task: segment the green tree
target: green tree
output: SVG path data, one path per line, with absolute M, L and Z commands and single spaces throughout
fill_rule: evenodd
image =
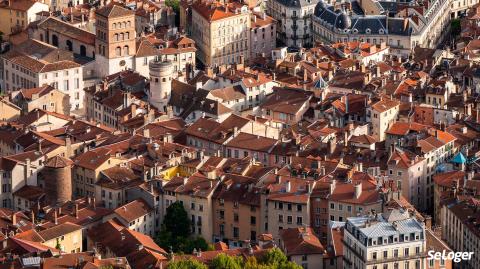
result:
M 266 252 L 266 253 L 263 257 L 263 263 L 267 265 L 271 265 L 277 268 L 279 266 L 285 263 L 287 263 L 287 258 L 285 254 L 278 248 L 273 248 Z
M 175 13 L 175 23 L 178 27 L 179 23 L 180 17 L 180 1 L 178 0 L 166 0 L 165 3 L 166 6 L 172 7 Z
M 243 267 L 243 263 L 241 258 L 239 257 L 230 256 L 223 253 L 222 253 L 218 255 L 211 261 L 210 266 L 211 269 L 242 269 Z
M 177 201 L 171 204 L 167 209 L 166 214 L 164 218 L 163 225 L 165 230 L 170 232 L 173 238 L 175 238 L 179 236 L 188 237 L 191 232 L 190 228 L 191 224 L 188 214 L 181 203 Z
M 200 237 L 191 238 L 191 230 L 190 232 L 191 223 L 187 213 L 181 203 L 175 202 L 168 207 L 162 226 L 161 230 L 155 241 L 158 245 L 167 250 L 171 249 L 175 252 L 179 252 L 191 254 L 195 250 L 199 250 L 206 251 L 208 248 L 208 244 L 204 238 Z
M 166 269 L 208 269 L 208 267 L 204 264 L 196 260 L 192 259 L 187 259 L 189 260 L 183 260 L 171 262 L 167 265 Z
M 282 264 L 277 267 L 279 269 L 303 269 L 303 267 L 293 262 L 287 262 L 283 264 Z

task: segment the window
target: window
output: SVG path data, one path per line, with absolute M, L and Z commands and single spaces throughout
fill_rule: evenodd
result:
M 219 211 L 220 219 L 224 219 L 224 211 L 222 210 Z
M 233 230 L 233 236 L 234 238 L 238 238 L 239 236 L 239 228 L 238 227 L 234 227 Z
M 297 205 L 297 211 L 300 212 L 302 211 L 302 205 Z
M 69 81 L 68 80 L 64 80 L 63 87 L 65 91 L 68 91 L 69 89 Z
M 292 216 L 287 216 L 287 223 L 290 224 L 291 224 L 293 220 Z
M 302 225 L 303 224 L 303 220 L 302 217 L 297 217 L 297 224 Z
M 256 217 L 255 216 L 251 216 L 250 219 L 250 221 L 251 225 L 255 225 L 256 223 Z
M 123 51 L 124 55 L 129 55 L 129 46 L 125 45 L 127 46 L 124 46 Z
M 121 47 L 116 47 L 115 52 L 116 56 L 121 56 Z
M 279 214 L 281 215 L 278 215 L 278 219 L 279 223 L 283 223 L 283 215 Z

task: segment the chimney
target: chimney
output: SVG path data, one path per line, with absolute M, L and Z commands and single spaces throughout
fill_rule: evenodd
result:
M 136 112 L 137 108 L 136 104 L 132 104 L 131 107 L 131 116 L 132 118 L 136 116 Z
M 17 218 L 16 213 L 13 213 L 12 216 L 12 225 L 16 225 L 17 223 Z
M 430 230 L 432 229 L 432 220 L 431 216 L 426 216 L 424 217 L 425 219 L 425 227 Z
M 78 218 L 79 216 L 79 211 L 78 213 L 79 209 L 79 205 L 77 204 L 75 204 L 75 213 L 74 211 L 75 218 Z
M 93 209 L 96 209 L 96 201 L 95 197 L 92 197 L 92 205 Z
M 330 188 L 330 194 L 333 194 L 334 191 L 336 186 L 336 181 L 337 180 L 333 179 L 330 184 L 329 186 Z
M 173 141 L 173 135 L 170 133 L 166 133 L 164 136 L 164 142 L 168 143 L 172 143 Z
M 26 165 L 25 167 L 25 171 L 24 175 L 25 185 L 29 185 L 27 183 L 27 181 L 30 175 L 31 162 L 29 158 L 28 157 L 25 161 Z
M 311 194 L 313 189 L 312 183 L 307 183 L 306 185 L 307 189 L 306 187 L 308 193 Z
M 359 172 L 363 172 L 363 164 L 364 163 L 360 162 L 358 163 L 357 164 L 357 171 Z
M 150 138 L 150 130 L 145 126 L 143 130 L 143 136 L 147 138 Z
M 287 180 L 285 190 L 287 193 L 291 191 L 291 183 L 292 182 L 288 181 Z
M 323 176 L 325 176 L 326 172 L 325 166 L 322 166 L 320 169 L 321 172 L 319 173 Z
M 69 158 L 73 156 L 71 145 L 71 138 L 67 136 L 65 139 L 66 153 L 66 157 Z
M 357 200 L 360 196 L 362 192 L 362 184 L 361 182 L 355 185 L 355 197 Z
M 33 210 L 30 210 L 30 218 L 32 223 L 35 223 L 35 214 Z
M 58 210 L 54 209 L 54 223 L 57 224 L 58 224 L 58 218 L 57 211 Z

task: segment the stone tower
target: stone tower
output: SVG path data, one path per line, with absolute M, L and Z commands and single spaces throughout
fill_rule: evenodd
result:
M 51 205 L 55 205 L 59 203 L 63 203 L 72 199 L 72 167 L 74 163 L 69 159 L 57 155 L 47 160 L 45 164 L 42 172 L 44 176 L 45 184 L 45 190 L 47 203 Z
M 125 69 L 133 67 L 133 56 L 135 55 L 136 45 L 135 40 L 136 36 L 135 27 L 135 15 L 134 11 L 125 8 L 113 3 L 112 3 L 97 10 L 95 14 L 96 20 L 96 38 L 95 40 L 96 60 L 98 64 L 99 72 L 102 75 L 112 74 Z
M 168 60 L 164 60 L 157 58 L 149 62 L 150 85 L 149 98 L 149 102 L 158 109 L 165 112 L 171 95 L 172 82 L 173 76 L 173 63 Z

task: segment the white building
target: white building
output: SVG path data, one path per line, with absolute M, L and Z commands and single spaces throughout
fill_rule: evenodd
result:
M 32 88 L 39 87 L 43 85 L 50 85 L 64 93 L 69 95 L 70 106 L 70 110 L 75 110 L 83 107 L 84 90 L 83 71 L 82 65 L 74 62 L 73 53 L 34 39 L 30 39 L 14 47 L 14 48 L 2 56 L 4 69 L 3 72 L 3 88 L 8 92 L 22 88 Z
M 425 234 L 425 224 L 410 215 L 408 211 L 394 209 L 381 214 L 373 216 L 356 217 L 348 218 L 345 225 L 343 245 L 344 249 L 344 269 L 351 269 L 358 268 L 371 269 L 394 268 L 417 269 L 426 268 L 426 261 L 425 257 L 427 250 Z
M 0 194 L 1 206 L 7 208 L 13 208 L 14 205 L 13 200 L 13 193 L 17 191 L 26 185 L 37 186 L 37 176 L 38 172 L 43 166 L 46 159 L 44 155 L 37 151 L 30 151 L 2 158 L 0 159 L 0 175 L 1 187 Z

